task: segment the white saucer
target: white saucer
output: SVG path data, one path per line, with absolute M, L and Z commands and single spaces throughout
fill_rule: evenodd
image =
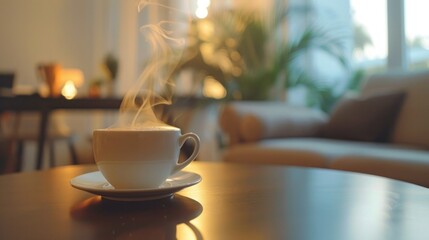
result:
M 176 192 L 184 188 L 189 187 L 198 183 L 201 181 L 201 176 L 195 173 L 181 171 L 169 177 L 160 187 L 151 189 L 116 189 L 111 185 L 107 181 L 99 171 L 84 174 L 71 179 L 70 184 L 75 188 L 95 194 L 100 195 L 107 199 L 119 201 L 143 201 L 163 198 L 171 196 Z

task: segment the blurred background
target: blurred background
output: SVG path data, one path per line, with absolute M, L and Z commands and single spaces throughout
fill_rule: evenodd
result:
M 425 25 L 429 20 L 424 11 L 429 3 L 416 0 L 266 0 L 251 1 L 233 0 L 195 0 L 183 1 L 169 0 L 157 1 L 158 6 L 143 8 L 150 1 L 122 0 L 0 0 L 0 73 L 13 75 L 12 92 L 5 94 L 49 96 L 52 92 L 46 73 L 40 74 L 41 66 L 57 66 L 64 79 L 60 81 L 57 92 L 68 99 L 67 89 L 72 88 L 71 98 L 122 98 L 153 59 L 153 47 L 141 27 L 150 24 L 157 24 L 164 19 L 177 21 L 184 24 L 172 29 L 185 43 L 171 48 L 175 58 L 160 60 L 174 66 L 168 76 L 174 86 L 173 96 L 192 103 L 189 107 L 174 108 L 169 117 L 169 123 L 181 127 L 183 132 L 193 131 L 201 136 L 203 144 L 200 159 L 208 161 L 218 161 L 226 144 L 218 127 L 218 111 L 226 101 L 279 101 L 285 104 L 318 108 L 327 113 L 340 97 L 348 92 L 359 91 L 360 83 L 366 75 L 385 71 L 427 69 L 429 65 L 429 30 Z M 94 110 L 90 111 L 73 111 L 57 110 L 52 116 L 68 128 L 68 135 L 73 135 L 73 142 L 79 163 L 92 163 L 91 135 L 92 129 L 108 127 L 116 121 L 117 110 Z M 32 170 L 34 163 L 29 160 L 34 158 L 37 144 L 33 141 L 26 144 L 23 170 Z M 69 164 L 70 160 L 66 144 L 60 145 L 55 153 L 56 165 Z M 2 158 L 7 159 L 8 139 L 2 135 Z M 34 130 L 39 126 L 35 121 L 23 124 Z M 2 121 L 13 121 L 11 116 L 2 112 Z M 6 129 L 11 127 L 2 123 Z

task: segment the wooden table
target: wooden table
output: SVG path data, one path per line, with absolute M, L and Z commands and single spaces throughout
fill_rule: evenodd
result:
M 24 112 L 38 112 L 40 115 L 39 131 L 38 138 L 36 162 L 36 169 L 41 169 L 43 160 L 44 150 L 44 145 L 47 134 L 47 129 L 51 112 L 60 109 L 82 110 L 109 109 L 119 109 L 122 99 L 120 98 L 77 98 L 68 100 L 64 98 L 53 98 L 51 97 L 45 98 L 35 95 L 17 95 L 19 96 L 0 97 L 0 113 L 5 111 Z
M 376 239 L 403 240 L 429 239 L 429 190 L 419 186 L 374 176 L 330 170 L 276 166 L 246 165 L 223 163 L 195 162 L 185 169 L 202 175 L 202 182 L 179 192 L 173 198 L 147 202 L 115 202 L 72 188 L 69 183 L 70 179 L 83 173 L 97 170 L 95 166 L 70 166 L 30 173 L 20 173 L 0 176 L 0 239 L 261 239 L 296 239 L 303 240 L 314 239 L 323 240 Z
M 122 99 L 121 97 L 103 98 L 95 98 L 81 97 L 68 100 L 60 97 L 56 98 L 44 98 L 37 95 L 16 95 L 18 96 L 0 97 L 0 113 L 5 111 L 24 112 L 38 112 L 40 115 L 39 133 L 38 138 L 36 162 L 36 169 L 40 170 L 42 166 L 44 151 L 44 145 L 47 134 L 47 126 L 48 128 L 50 114 L 54 111 L 59 109 L 74 110 L 114 110 L 119 109 Z M 169 107 L 184 107 L 191 108 L 197 106 L 197 104 L 207 104 L 213 102 L 213 99 L 205 98 L 182 96 L 184 97 L 174 97 L 172 101 L 174 104 Z M 164 111 L 168 111 L 167 107 Z

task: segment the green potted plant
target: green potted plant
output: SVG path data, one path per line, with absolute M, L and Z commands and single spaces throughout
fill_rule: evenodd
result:
M 314 88 L 304 70 L 295 64 L 295 60 L 306 53 L 310 49 L 317 49 L 325 52 L 335 57 L 341 64 L 345 65 L 345 60 L 342 54 L 342 45 L 334 39 L 326 39 L 327 33 L 314 27 L 309 27 L 294 41 L 286 42 L 273 38 L 283 25 L 290 10 L 277 11 L 273 21 L 269 22 L 257 13 L 232 10 L 212 13 L 207 19 L 196 19 L 192 21 L 189 36 L 189 46 L 184 52 L 183 58 L 176 69 L 176 73 L 190 68 L 196 75 L 195 81 L 199 81 L 205 76 L 211 76 L 222 84 L 227 91 L 227 98 L 237 100 L 269 100 L 273 88 L 280 87 L 284 89 L 302 85 Z

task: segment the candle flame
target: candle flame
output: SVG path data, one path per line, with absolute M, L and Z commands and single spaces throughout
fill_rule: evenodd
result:
M 74 81 L 68 80 L 64 85 L 61 91 L 62 96 L 63 96 L 67 99 L 73 99 L 77 94 L 77 90 L 73 82 Z

